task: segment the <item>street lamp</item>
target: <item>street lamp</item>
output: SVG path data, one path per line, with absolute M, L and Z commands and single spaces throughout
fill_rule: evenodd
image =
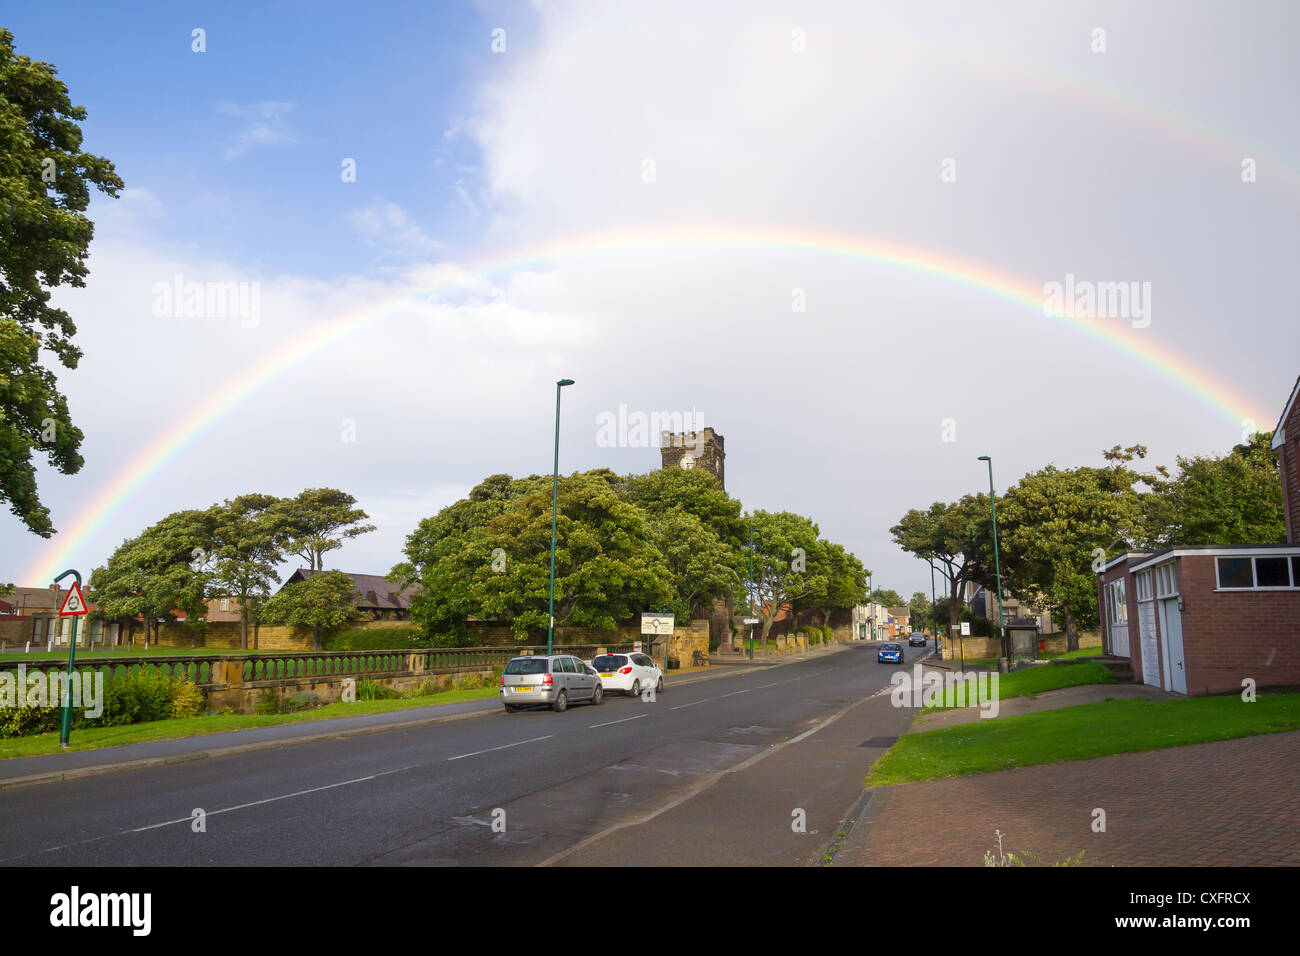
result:
M 1005 626 L 1002 603 L 1002 587 L 1000 575 L 1000 558 L 998 544 L 996 510 L 996 503 L 991 463 L 991 456 L 979 456 L 978 460 L 985 461 L 988 465 L 992 519 L 993 525 L 993 539 L 995 554 L 995 563 L 997 582 L 999 621 L 1002 655 L 1000 670 L 1006 673 L 1008 661 Z
M 547 649 L 548 655 L 553 653 L 555 571 L 558 500 L 558 440 L 559 434 L 561 389 L 566 386 L 573 385 L 575 381 L 568 379 L 560 379 L 556 384 L 555 431 L 553 481 L 553 498 L 549 598 L 548 639 Z
M 936 652 L 940 652 L 940 645 L 938 640 L 939 630 L 935 584 L 934 569 L 933 559 L 927 559 L 931 572 L 932 596 L 932 626 L 935 643 Z

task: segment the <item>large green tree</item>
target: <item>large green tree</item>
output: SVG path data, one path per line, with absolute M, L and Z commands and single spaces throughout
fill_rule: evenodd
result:
M 1068 650 L 1078 649 L 1078 629 L 1092 629 L 1098 622 L 1096 571 L 1099 562 L 1129 548 L 1142 527 L 1142 500 L 1137 486 L 1145 479 L 1131 464 L 1146 455 L 1145 447 L 1137 445 L 1122 449 L 1117 446 L 1104 453 L 1107 466 L 1060 469 L 1050 465 L 1025 476 L 999 503 L 999 530 L 1003 556 L 1003 576 L 1006 589 L 1022 597 L 1042 599 L 1065 620 Z
M 337 570 L 330 570 L 311 575 L 300 581 L 293 582 L 265 600 L 260 609 L 260 619 L 266 624 L 312 627 L 315 648 L 319 650 L 323 645 L 323 634 L 342 626 L 357 615 L 355 601 L 359 597 L 349 576 Z
M 751 589 L 752 607 L 760 622 L 762 639 L 765 643 L 776 619 L 786 607 L 793 608 L 812 593 L 808 565 L 809 554 L 815 554 L 819 534 L 818 526 L 808 518 L 789 512 L 771 512 L 756 510 L 747 518 L 754 535 L 753 574 Z
M 75 474 L 84 463 L 79 449 L 84 434 L 72 423 L 65 397 L 59 392 L 54 372 L 42 364 L 41 349 L 47 350 L 64 368 L 75 369 L 82 352 L 72 341 L 77 328 L 68 312 L 50 305 L 51 289 L 61 286 L 84 287 L 93 224 L 86 214 L 92 186 L 113 197 L 124 186 L 110 161 L 83 151 L 80 123 L 87 116 L 84 107 L 74 105 L 54 66 L 15 53 L 12 32 L 0 28 L 0 497 L 32 532 L 47 538 L 55 529 L 38 493 L 34 459 L 41 455 L 62 474 Z
M 285 554 L 299 556 L 306 562 L 308 570 L 322 571 L 324 554 L 342 547 L 346 540 L 375 530 L 375 524 L 361 524 L 369 518 L 365 511 L 355 507 L 357 499 L 343 491 L 331 488 L 306 489 L 293 498 L 282 499 L 274 506 L 284 522 Z
M 1143 497 L 1144 525 L 1141 537 L 1143 545 L 1154 548 L 1186 545 L 1237 544 L 1266 544 L 1285 540 L 1284 509 L 1276 457 L 1271 447 L 1272 432 L 1260 432 L 1222 457 L 1177 457 L 1177 474 L 1172 476 L 1162 465 L 1150 479 L 1151 492 Z
M 105 619 L 127 623 L 132 629 L 138 619 L 143 619 L 147 645 L 150 631 L 158 631 L 159 621 L 174 620 L 176 610 L 182 611 L 194 622 L 205 615 L 205 598 L 211 577 L 210 552 L 216 517 L 211 511 L 190 510 L 173 513 L 118 547 L 104 566 L 94 569 L 88 581 L 89 596 Z
M 289 532 L 279 500 L 269 495 L 253 493 L 240 496 L 208 510 L 214 524 L 209 556 L 211 569 L 210 586 L 212 596 L 227 595 L 236 599 L 241 610 L 241 648 L 248 649 L 248 630 L 261 603 L 270 595 L 272 586 L 280 580 L 276 567 L 282 561 Z
M 989 498 L 986 494 L 968 495 L 954 503 L 935 502 L 928 510 L 912 509 L 890 530 L 896 544 L 923 560 L 932 561 L 945 582 L 950 626 L 957 624 L 964 604 L 964 593 L 967 582 L 985 582 L 993 565 L 992 542 L 992 523 Z

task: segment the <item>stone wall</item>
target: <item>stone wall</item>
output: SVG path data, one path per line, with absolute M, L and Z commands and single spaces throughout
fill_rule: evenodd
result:
M 710 620 L 706 619 L 691 621 L 686 626 L 674 628 L 673 634 L 667 639 L 667 651 L 669 659 L 678 660 L 683 668 L 693 666 L 697 651 L 707 663 L 710 653 L 709 645 L 710 633 Z

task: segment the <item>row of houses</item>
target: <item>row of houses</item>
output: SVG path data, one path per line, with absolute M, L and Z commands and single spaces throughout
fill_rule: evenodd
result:
M 1300 687 L 1300 382 L 1298 378 L 1275 429 L 1272 446 L 1278 460 L 1284 505 L 1286 542 L 1276 543 L 1174 547 L 1156 552 L 1128 552 L 1113 559 L 1097 574 L 1105 652 L 1129 660 L 1137 680 L 1178 694 L 1193 695 L 1240 692 L 1245 687 Z
M 28 642 L 34 645 L 67 646 L 70 639 L 72 617 L 59 617 L 58 612 L 68 590 L 52 584 L 48 588 L 16 587 L 13 594 L 0 599 L 0 632 L 7 644 L 16 645 Z M 381 575 L 346 573 L 351 578 L 356 597 L 354 603 L 360 617 L 370 620 L 407 620 L 414 588 L 398 589 Z M 131 641 L 137 626 L 143 634 L 144 621 L 139 617 L 133 622 L 106 620 L 92 600 L 88 599 L 88 609 L 92 612 L 78 628 L 78 646 L 99 647 L 121 646 Z M 217 597 L 208 600 L 204 616 L 194 623 L 239 623 L 241 616 L 238 599 L 231 597 Z M 299 568 L 286 579 L 281 588 L 306 579 L 317 572 Z M 170 615 L 173 620 L 185 622 L 189 619 L 185 611 L 177 609 Z

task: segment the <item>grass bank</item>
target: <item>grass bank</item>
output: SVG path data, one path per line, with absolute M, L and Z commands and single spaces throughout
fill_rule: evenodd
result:
M 1095 661 L 1084 660 L 1071 664 L 1038 666 L 999 676 L 996 697 L 1000 700 L 1022 696 L 1031 696 L 1048 691 L 1073 686 L 1114 683 L 1115 679 L 1110 671 Z M 924 707 L 923 713 L 952 709 L 941 705 Z
M 238 730 L 432 707 L 467 701 L 494 699 L 500 691 L 494 687 L 448 691 L 426 697 L 329 704 L 312 710 L 286 714 L 215 715 L 165 720 L 114 727 L 78 728 L 72 732 L 69 750 L 87 750 L 153 741 L 184 738 Z M 58 732 L 0 740 L 0 759 L 60 753 Z
M 1166 701 L 1140 699 L 1112 700 L 1032 714 L 980 720 L 969 724 L 906 735 L 874 764 L 865 782 L 871 788 L 1056 762 L 1077 760 L 1300 729 L 1300 693 L 1261 694 L 1255 702 L 1244 702 L 1238 695 Z

